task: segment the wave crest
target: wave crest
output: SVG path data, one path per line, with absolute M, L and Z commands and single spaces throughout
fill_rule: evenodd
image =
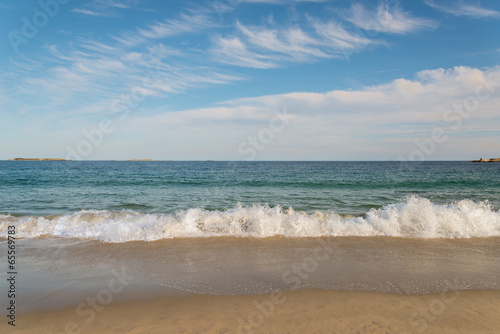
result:
M 178 238 L 228 236 L 262 238 L 275 236 L 296 237 L 341 236 L 381 236 L 415 238 L 460 238 L 500 236 L 500 211 L 496 211 L 486 202 L 477 203 L 469 200 L 464 200 L 448 205 L 435 204 L 425 198 L 411 197 L 404 202 L 388 205 L 378 209 L 372 209 L 363 217 L 343 217 L 332 211 L 317 211 L 313 213 L 296 212 L 292 208 L 285 210 L 281 207 L 256 206 L 246 207 L 239 206 L 223 211 L 209 211 L 198 208 L 189 209 L 170 214 L 145 214 L 131 210 L 117 211 L 86 210 L 54 218 L 26 216 L 18 217 L 0 214 L 0 231 L 6 236 L 8 225 L 16 225 L 16 236 L 20 238 L 31 238 L 44 236 L 92 239 L 114 243 L 133 241 L 151 241 L 169 238 Z

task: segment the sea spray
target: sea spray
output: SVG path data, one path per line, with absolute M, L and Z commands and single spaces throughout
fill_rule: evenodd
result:
M 365 215 L 357 217 L 339 215 L 332 210 L 307 213 L 294 211 L 293 208 L 285 209 L 279 206 L 273 207 L 258 205 L 244 207 L 240 205 L 223 211 L 211 211 L 200 208 L 193 208 L 169 214 L 146 214 L 130 210 L 117 211 L 101 210 L 85 210 L 57 217 L 48 217 L 0 215 L 0 231 L 6 230 L 8 225 L 16 225 L 19 238 L 52 237 L 90 239 L 114 243 L 142 240 L 151 241 L 170 238 L 212 237 L 225 236 L 263 238 L 276 236 L 293 237 L 347 236 L 382 236 L 412 238 L 463 238 L 500 236 L 500 211 L 494 211 L 489 202 L 476 202 L 469 200 L 462 200 L 448 205 L 436 204 L 427 199 L 413 196 L 404 201 L 368 211 Z

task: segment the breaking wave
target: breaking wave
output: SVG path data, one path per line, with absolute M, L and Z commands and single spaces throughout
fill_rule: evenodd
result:
M 500 211 L 496 211 L 486 202 L 474 202 L 470 200 L 464 200 L 448 205 L 436 204 L 427 199 L 416 197 L 409 197 L 406 201 L 385 206 L 379 209 L 371 209 L 362 217 L 341 216 L 333 211 L 317 211 L 313 213 L 297 212 L 290 208 L 259 206 L 244 207 L 240 206 L 222 211 L 210 211 L 198 208 L 194 208 L 169 214 L 146 214 L 130 210 L 118 211 L 110 211 L 86 210 L 67 215 L 56 217 L 15 216 L 0 214 L 0 227 L 1 235 L 7 235 L 7 225 L 16 225 L 16 238 L 58 237 L 100 240 L 104 242 L 117 243 L 132 241 L 151 241 L 169 238 L 179 238 L 229 236 L 262 238 L 276 236 L 295 237 L 344 236 L 382 236 L 412 238 L 460 238 L 500 236 Z

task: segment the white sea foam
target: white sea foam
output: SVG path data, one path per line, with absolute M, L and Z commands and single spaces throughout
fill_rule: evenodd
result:
M 309 214 L 279 207 L 258 206 L 246 207 L 239 206 L 223 211 L 211 211 L 195 208 L 170 214 L 144 214 L 133 211 L 105 211 L 89 210 L 54 218 L 34 217 L 30 216 L 18 217 L 7 215 L 0 215 L 0 235 L 6 235 L 8 225 L 16 224 L 16 236 L 22 238 L 48 236 L 92 239 L 115 243 L 138 240 L 149 241 L 170 238 L 229 236 L 262 238 L 275 236 L 296 237 L 341 236 L 382 236 L 416 238 L 460 238 L 500 236 L 500 211 L 496 211 L 486 202 L 479 203 L 468 200 L 464 200 L 448 205 L 435 204 L 427 199 L 412 197 L 403 202 L 388 205 L 379 209 L 372 209 L 363 217 L 342 217 L 332 211 L 318 211 Z

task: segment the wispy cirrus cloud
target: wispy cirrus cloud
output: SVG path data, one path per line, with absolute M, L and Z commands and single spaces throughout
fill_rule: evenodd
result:
M 310 2 L 316 2 L 318 3 L 332 1 L 330 0 L 240 0 L 241 2 L 254 3 L 259 3 L 278 4 L 285 4 L 287 5 L 291 3 Z
M 396 2 L 394 3 L 380 3 L 375 10 L 369 10 L 364 6 L 360 4 L 353 4 L 346 15 L 345 19 L 363 30 L 368 30 L 386 33 L 404 34 L 411 33 L 424 29 L 431 29 L 437 27 L 437 23 L 429 19 L 414 17 L 410 13 L 403 10 L 399 4 Z
M 196 6 L 189 9 L 185 9 L 175 18 L 152 23 L 147 26 L 123 33 L 111 37 L 127 48 L 132 48 L 148 44 L 152 40 L 169 38 L 185 34 L 205 34 L 209 31 L 216 31 L 215 36 L 211 38 L 211 46 L 208 50 L 215 62 L 237 66 L 264 69 L 284 66 L 288 63 L 312 62 L 323 59 L 338 58 L 348 58 L 352 54 L 360 51 L 371 45 L 383 45 L 385 41 L 375 40 L 352 30 L 346 29 L 343 24 L 336 20 L 323 21 L 307 14 L 291 26 L 282 24 L 278 25 L 271 19 L 268 25 L 246 25 L 237 20 L 232 29 L 229 33 L 221 33 L 217 28 L 222 28 L 227 30 L 211 7 Z M 368 20 L 363 16 L 369 16 L 372 21 L 377 22 L 378 26 L 372 24 L 363 27 L 370 29 L 377 29 L 381 31 L 403 33 L 433 26 L 431 21 L 412 17 L 406 12 L 402 11 L 399 6 L 390 9 L 386 6 L 380 4 L 376 16 L 371 15 L 361 6 L 352 6 L 353 15 L 348 18 L 353 22 Z M 247 1 L 248 2 L 285 3 L 281 1 L 259 1 Z M 198 54 L 205 50 L 197 50 Z
M 71 10 L 72 12 L 85 15 L 96 16 L 118 16 L 116 9 L 128 9 L 132 7 L 137 4 L 137 0 L 125 0 L 121 1 L 117 0 L 95 0 L 91 2 L 80 7 L 75 8 Z
M 221 63 L 238 66 L 263 69 L 272 68 L 277 66 L 276 62 L 271 57 L 251 51 L 243 41 L 237 37 L 229 38 L 219 37 L 215 39 L 211 53 L 213 58 L 217 61 Z
M 161 82 L 157 87 L 148 91 L 149 95 L 159 96 L 182 92 L 195 87 L 224 84 L 242 80 L 241 76 L 218 68 L 218 64 L 264 69 L 280 67 L 293 63 L 313 62 L 324 59 L 347 57 L 372 45 L 382 45 L 383 41 L 374 40 L 346 28 L 342 23 L 332 20 L 325 21 L 307 14 L 293 24 L 277 24 L 270 20 L 267 25 L 244 24 L 237 20 L 233 26 L 223 25 L 215 12 L 210 7 L 190 6 L 189 10 L 184 8 L 174 17 L 132 29 L 124 33 L 108 36 L 112 42 L 78 38 L 69 49 L 48 45 L 49 54 L 41 59 L 45 64 L 38 74 L 22 78 L 16 87 L 19 95 L 42 92 L 47 106 L 63 105 L 73 99 L 80 100 L 85 104 L 92 102 L 83 95 L 102 98 L 119 95 L 140 83 L 149 72 L 155 71 Z M 114 0 L 95 0 L 73 11 L 88 15 L 105 16 L 117 9 L 127 9 L 138 4 L 137 0 L 118 1 Z M 210 35 L 213 30 L 219 34 L 210 39 L 209 45 L 191 47 L 171 42 L 173 37 L 186 34 L 199 39 Z M 32 72 L 36 63 L 23 62 L 17 70 Z M 400 19 L 411 19 L 404 12 L 394 11 L 394 15 Z M 285 2 L 272 0 L 263 2 L 280 3 Z M 212 55 L 208 60 L 205 56 L 206 52 Z
M 177 36 L 183 34 L 190 34 L 205 33 L 210 30 L 221 27 L 221 25 L 215 13 L 206 8 L 197 8 L 195 9 L 188 9 L 183 11 L 176 17 L 154 22 L 146 26 L 125 32 L 120 35 L 111 36 L 112 38 L 127 47 L 135 47 L 147 43 L 151 40 L 158 39 L 163 39 Z
M 74 8 L 76 9 L 72 9 L 71 12 L 87 15 L 96 16 L 103 16 L 106 15 L 102 12 L 94 11 L 86 9 L 78 8 Z
M 145 38 L 159 39 L 177 35 L 183 33 L 189 33 L 198 32 L 204 29 L 212 29 L 220 26 L 215 17 L 205 12 L 195 11 L 188 12 L 184 12 L 180 14 L 180 18 L 161 22 L 157 22 L 149 26 L 145 29 L 139 29 L 138 34 Z
M 424 3 L 436 10 L 439 11 L 455 15 L 456 16 L 467 16 L 478 19 L 481 18 L 493 17 L 500 18 L 500 12 L 495 10 L 483 8 L 479 3 L 467 3 L 463 1 L 459 1 L 447 2 L 431 0 L 424 0 Z
M 56 114 L 64 109 L 68 115 L 82 113 L 105 114 L 110 112 L 112 102 L 131 92 L 136 87 L 142 87 L 145 80 L 154 81 L 154 87 L 141 90 L 145 95 L 164 98 L 168 95 L 181 93 L 190 89 L 231 83 L 242 79 L 242 77 L 208 64 L 202 56 L 203 50 L 191 50 L 190 46 L 172 43 L 167 39 L 184 34 L 193 36 L 206 34 L 210 29 L 220 26 L 216 15 L 202 8 L 184 9 L 172 18 L 152 23 L 144 27 L 137 27 L 125 33 L 110 35 L 96 39 L 78 37 L 67 45 L 50 44 L 45 46 L 45 51 L 39 53 L 37 60 L 23 60 L 21 56 L 11 62 L 15 67 L 13 74 L 18 79 L 11 91 L 18 101 L 26 101 L 20 108 L 29 112 L 38 109 L 47 114 Z M 92 2 L 84 9 L 75 8 L 76 12 L 95 10 L 95 14 L 83 13 L 87 15 L 107 16 L 112 8 L 127 9 L 134 5 L 137 1 L 119 1 L 97 0 Z M 40 96 L 41 103 L 31 104 L 30 100 L 22 96 Z
M 322 44 L 329 49 L 331 53 L 339 53 L 345 55 L 346 52 L 357 52 L 370 45 L 384 43 L 362 36 L 357 33 L 348 31 L 339 23 L 333 21 L 325 22 L 312 18 L 309 18 L 317 34 L 322 40 Z
M 219 62 L 243 67 L 260 68 L 280 67 L 288 63 L 313 62 L 321 59 L 338 58 L 348 58 L 351 54 L 359 52 L 370 46 L 387 44 L 382 40 L 377 40 L 355 30 L 346 28 L 340 21 L 331 19 L 327 21 L 305 14 L 306 20 L 296 20 L 295 26 L 275 26 L 271 20 L 269 25 L 256 26 L 243 24 L 237 21 L 235 25 L 235 30 L 229 35 L 217 37 L 210 51 L 214 58 Z M 360 4 L 353 4 L 343 17 L 347 21 L 364 30 L 368 30 L 387 33 L 406 34 L 437 27 L 437 23 L 429 19 L 414 17 L 408 12 L 404 11 L 398 3 L 392 4 L 383 2 L 372 12 Z M 281 1 L 262 1 L 264 2 L 281 3 Z
M 297 25 L 288 27 L 248 26 L 237 21 L 235 25 L 236 29 L 234 36 L 216 38 L 211 50 L 214 59 L 219 62 L 243 67 L 268 68 L 282 66 L 286 63 L 312 62 L 321 59 L 348 57 L 353 52 L 357 52 L 370 45 L 378 44 L 378 42 L 348 31 L 339 23 L 332 21 L 324 22 L 316 18 L 307 16 L 307 29 Z
M 43 111 L 45 115 L 57 114 L 64 109 L 66 116 L 82 113 L 103 114 L 112 113 L 112 102 L 129 93 L 134 89 L 139 88 L 143 96 L 165 97 L 170 94 L 177 94 L 194 88 L 212 85 L 227 84 L 241 79 L 241 77 L 199 64 L 188 64 L 184 61 L 182 52 L 159 43 L 146 45 L 139 51 L 118 46 L 113 46 L 90 40 L 82 40 L 74 43 L 72 49 L 61 51 L 54 45 L 47 46 L 43 58 L 43 62 L 17 61 L 18 75 L 17 83 L 12 89 L 12 95 L 17 97 L 19 101 L 30 101 L 22 96 L 40 96 L 36 104 L 24 103 L 23 109 Z M 148 87 L 143 87 L 146 80 L 151 83 Z M 23 75 L 27 70 L 31 75 Z

